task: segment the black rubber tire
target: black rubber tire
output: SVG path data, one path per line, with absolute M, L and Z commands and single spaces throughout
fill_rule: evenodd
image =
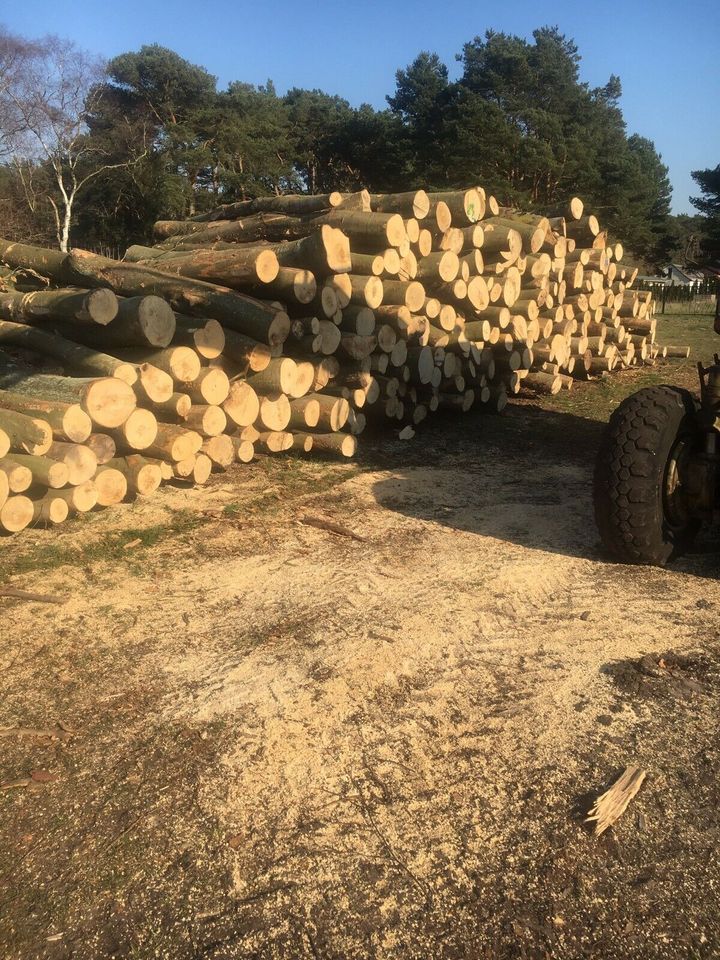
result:
M 695 445 L 700 438 L 696 419 L 697 403 L 688 391 L 668 386 L 659 386 L 640 390 L 626 399 L 611 416 L 599 450 L 594 477 L 594 505 L 596 522 L 604 545 L 615 559 L 632 564 L 664 565 L 668 560 L 688 549 L 700 529 L 700 521 L 687 517 L 681 523 L 668 517 L 665 498 L 666 473 L 671 453 L 682 438 Z

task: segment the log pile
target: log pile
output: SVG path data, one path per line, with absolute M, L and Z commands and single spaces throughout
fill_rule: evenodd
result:
M 577 198 L 547 218 L 502 207 L 479 187 L 464 191 L 271 197 L 229 204 L 189 221 L 156 223 L 154 247 L 131 246 L 121 262 L 77 250 L 65 254 L 0 240 L 0 259 L 10 270 L 0 294 L 0 356 L 41 359 L 47 370 L 0 363 L 0 530 L 14 532 L 32 523 L 58 523 L 73 513 L 151 493 L 167 480 L 203 483 L 212 470 L 251 460 L 259 452 L 275 454 L 289 450 L 350 457 L 368 421 L 391 422 L 405 439 L 435 409 L 500 411 L 520 389 L 553 394 L 585 379 L 661 357 L 651 296 L 631 289 L 636 273 L 622 266 L 622 245 L 612 242 Z

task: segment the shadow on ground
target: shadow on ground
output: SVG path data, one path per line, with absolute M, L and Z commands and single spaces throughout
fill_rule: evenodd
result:
M 423 430 L 423 444 L 404 446 L 401 460 L 395 448 L 388 457 L 376 450 L 369 451 L 368 466 L 395 470 L 395 475 L 377 482 L 373 492 L 379 504 L 399 513 L 536 550 L 593 560 L 612 562 L 603 549 L 595 525 L 592 500 L 592 472 L 604 426 L 600 421 L 518 404 L 500 418 L 473 413 L 464 420 L 462 432 L 440 417 Z M 716 577 L 720 576 L 720 538 L 715 528 L 700 538 L 692 553 L 674 562 L 673 568 L 698 576 Z

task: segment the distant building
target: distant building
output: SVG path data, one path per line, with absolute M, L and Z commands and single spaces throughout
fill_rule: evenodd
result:
M 670 264 L 664 272 L 668 282 L 673 285 L 690 286 L 699 286 L 706 279 L 706 275 L 704 271 L 687 267 L 682 267 L 677 264 Z

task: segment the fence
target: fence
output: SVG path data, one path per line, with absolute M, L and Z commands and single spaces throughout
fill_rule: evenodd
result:
M 689 284 L 677 284 L 660 281 L 646 280 L 637 281 L 634 285 L 637 289 L 651 291 L 660 305 L 660 312 L 665 313 L 667 304 L 686 304 L 694 308 L 689 312 L 702 312 L 713 313 L 720 291 L 720 278 L 708 278 L 697 283 Z

